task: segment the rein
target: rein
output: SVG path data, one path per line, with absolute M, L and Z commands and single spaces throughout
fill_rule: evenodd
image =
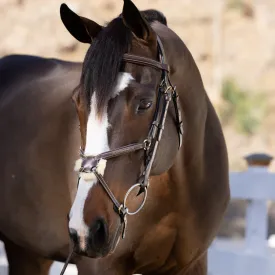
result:
M 127 215 L 136 215 L 143 207 L 147 198 L 147 189 L 149 185 L 149 178 L 152 166 L 163 131 L 170 101 L 172 100 L 174 105 L 176 117 L 175 125 L 177 129 L 179 141 L 179 148 L 181 147 L 183 131 L 178 95 L 176 91 L 176 87 L 173 87 L 168 76 L 169 70 L 164 53 L 164 49 L 159 37 L 157 37 L 159 56 L 160 61 L 156 61 L 152 59 L 147 58 L 130 54 L 124 54 L 123 61 L 126 62 L 144 66 L 148 66 L 162 71 L 161 80 L 158 91 L 156 108 L 150 130 L 146 139 L 141 143 L 136 143 L 127 145 L 113 150 L 107 151 L 95 156 L 86 156 L 81 148 L 80 153 L 81 158 L 76 163 L 75 170 L 79 173 L 78 182 L 81 177 L 88 179 L 90 177 L 97 179 L 114 205 L 114 211 L 120 216 L 122 227 L 122 239 L 126 238 L 125 237 L 127 221 Z M 144 167 L 143 171 L 139 177 L 138 182 L 128 189 L 122 204 L 116 198 L 103 177 L 102 167 L 105 169 L 106 161 L 110 159 L 142 150 L 144 151 Z M 141 204 L 136 211 L 130 213 L 126 203 L 128 197 L 133 190 L 139 188 L 137 195 L 138 196 L 144 192 L 144 196 Z M 74 251 L 73 250 L 66 262 L 68 262 L 72 256 Z M 64 269 L 63 274 L 66 268 L 64 265 Z
M 60 275 L 63 275 L 65 272 L 68 265 L 70 261 L 73 256 L 74 252 L 75 254 L 75 249 L 74 246 L 71 252 L 67 258 L 65 263 L 61 271 Z

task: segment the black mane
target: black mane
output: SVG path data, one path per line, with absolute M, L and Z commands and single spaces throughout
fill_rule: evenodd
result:
M 129 48 L 131 44 L 132 36 L 130 29 L 125 26 L 121 18 L 115 18 L 100 32 L 88 50 L 83 63 L 82 79 L 82 84 L 89 102 L 94 92 L 96 93 L 97 103 L 97 108 L 99 112 L 103 111 L 104 107 L 110 98 L 110 91 L 112 91 L 116 83 L 116 79 L 118 74 L 121 69 L 122 59 L 124 53 L 128 52 Z
M 167 26 L 167 20 L 163 13 L 160 12 L 160 11 L 152 9 L 148 9 L 148 10 L 141 11 L 141 13 L 146 20 L 150 23 L 157 21 Z
M 117 17 L 108 24 L 98 35 L 88 50 L 84 60 L 81 80 L 81 84 L 84 89 L 87 98 L 87 102 L 91 103 L 91 98 L 94 92 L 96 93 L 97 105 L 97 111 L 101 113 L 111 97 L 111 92 L 116 84 L 117 74 L 123 69 L 122 60 L 124 53 L 128 52 L 131 45 L 132 37 L 131 31 L 123 22 L 121 17 Z M 147 10 L 140 12 L 144 17 L 149 23 L 149 24 L 156 20 L 166 25 L 167 23 L 166 19 L 163 14 L 155 10 Z

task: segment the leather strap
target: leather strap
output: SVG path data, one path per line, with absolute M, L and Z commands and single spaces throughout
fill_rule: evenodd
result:
M 162 58 L 161 59 L 161 60 L 163 63 L 166 62 L 166 57 L 163 45 L 159 36 L 157 36 L 157 40 L 159 49 L 161 51 L 159 51 Z
M 107 194 L 115 206 L 117 211 L 121 210 L 120 209 L 121 204 L 118 202 L 113 193 L 110 189 L 109 187 L 101 175 L 95 170 L 94 172 L 93 170 L 93 172 L 98 180 L 101 184 Z
M 174 105 L 176 117 L 176 124 L 179 140 L 179 149 L 182 145 L 183 135 L 183 124 L 182 120 L 180 107 L 179 96 L 176 91 L 176 89 L 175 87 L 172 93 L 172 98 Z
M 128 211 L 125 205 L 124 204 L 120 204 L 107 184 L 102 176 L 95 170 L 93 172 L 103 188 L 113 203 L 114 205 L 114 209 L 120 217 L 122 225 L 122 239 L 126 238 L 125 237 L 125 233 L 127 221 L 126 216 L 128 212 L 126 211 Z
M 181 116 L 181 107 L 178 94 L 175 87 L 171 84 L 169 77 L 165 71 L 164 74 L 164 80 L 166 83 L 166 87 L 170 87 L 169 86 L 173 87 L 172 96 L 176 117 L 176 125 L 178 134 L 179 142 L 179 149 L 182 145 L 183 135 L 183 124 Z M 158 46 L 160 50 L 161 56 L 160 54 L 160 58 L 164 64 L 165 62 L 166 64 L 166 58 L 164 48 L 160 38 L 157 35 Z
M 96 164 L 100 159 L 104 159 L 106 160 L 124 155 L 128 154 L 132 152 L 135 152 L 139 150 L 146 149 L 146 145 L 143 141 L 143 143 L 136 143 L 128 145 L 112 150 L 99 154 L 95 156 L 84 156 L 83 154 L 83 161 L 82 166 L 84 167 L 88 167 L 92 168 L 96 166 Z
M 134 55 L 126 53 L 125 55 L 124 53 L 123 59 L 126 63 L 127 62 L 139 65 L 148 66 L 152 67 L 156 69 L 164 70 L 168 72 L 169 72 L 169 69 L 167 64 L 161 63 L 152 59 L 151 59 L 144 57 Z

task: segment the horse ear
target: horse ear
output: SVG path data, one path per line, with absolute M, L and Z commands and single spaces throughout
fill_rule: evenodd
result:
M 124 4 L 122 14 L 123 21 L 126 26 L 130 28 L 135 35 L 139 38 L 145 40 L 145 41 L 156 40 L 156 35 L 154 31 L 136 7 L 131 0 L 124 0 Z
M 91 43 L 92 41 L 102 29 L 103 27 L 99 25 L 95 22 L 86 18 L 82 17 L 79 16 L 70 9 L 67 5 L 63 3 L 60 7 L 60 16 L 63 23 L 72 36 L 82 43 Z

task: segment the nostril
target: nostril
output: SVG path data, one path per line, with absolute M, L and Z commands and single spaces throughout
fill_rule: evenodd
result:
M 78 242 L 78 238 L 77 231 L 75 229 L 71 228 L 69 228 L 69 233 L 70 237 L 75 244 L 79 243 Z
M 106 222 L 102 219 L 98 219 L 92 226 L 90 230 L 90 236 L 92 237 L 95 248 L 100 249 L 104 246 L 108 239 L 108 235 Z

